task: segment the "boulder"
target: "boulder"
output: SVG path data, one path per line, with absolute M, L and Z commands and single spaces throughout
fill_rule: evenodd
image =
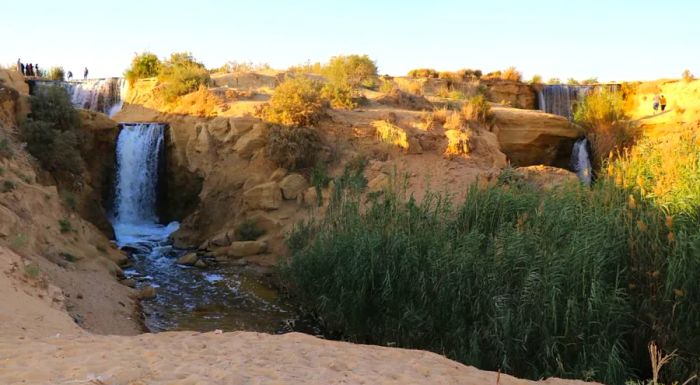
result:
M 515 169 L 515 171 L 523 176 L 525 181 L 543 190 L 548 191 L 560 186 L 572 183 L 578 183 L 578 178 L 575 173 L 561 168 L 540 165 L 538 166 L 520 167 Z
M 243 193 L 243 199 L 245 207 L 252 210 L 255 209 L 270 210 L 274 210 L 279 208 L 282 202 L 282 194 L 279 183 L 274 182 L 268 182 L 256 186 L 247 190 Z
M 233 242 L 230 246 L 216 250 L 213 254 L 218 257 L 232 257 L 237 258 L 255 255 L 263 253 L 267 250 L 267 246 L 266 242 L 262 241 L 236 241 L 238 242 Z
M 196 253 L 188 253 L 184 255 L 177 259 L 176 263 L 182 265 L 188 266 L 192 266 L 196 264 L 196 263 L 199 259 Z
M 502 107 L 494 107 L 491 109 L 494 119 L 494 131 L 497 135 L 502 152 L 506 154 L 512 163 L 517 166 L 526 166 L 540 164 L 551 165 L 564 158 L 568 158 L 575 139 L 581 136 L 583 132 L 572 124 L 564 117 L 533 110 L 526 110 Z
M 306 179 L 302 175 L 294 173 L 283 178 L 280 185 L 284 199 L 291 200 L 297 199 L 297 197 L 305 191 L 308 186 Z
M 282 168 L 277 168 L 271 175 L 269 179 L 269 181 L 273 181 L 278 182 L 280 181 L 286 176 L 288 172 L 286 169 Z
M 207 265 L 204 261 L 200 259 L 199 261 L 198 259 L 194 265 L 194 266 L 198 268 L 206 268 L 207 266 Z
M 121 280 L 120 283 L 126 286 L 131 288 L 135 288 L 136 286 L 136 280 L 132 278 L 128 278 L 128 279 Z
M 208 242 L 208 247 L 222 247 L 230 245 L 233 239 L 233 231 L 224 231 L 211 238 Z
M 155 298 L 156 294 L 156 290 L 153 286 L 149 285 L 146 285 L 138 292 L 137 297 L 140 299 L 150 299 Z
M 248 216 L 248 220 L 254 223 L 261 229 L 265 231 L 265 233 L 269 234 L 277 232 L 282 226 L 282 223 L 276 218 L 263 211 L 258 211 L 253 213 Z
M 261 124 L 256 124 L 250 131 L 241 137 L 235 144 L 234 149 L 242 158 L 250 158 L 254 153 L 265 145 L 265 126 Z

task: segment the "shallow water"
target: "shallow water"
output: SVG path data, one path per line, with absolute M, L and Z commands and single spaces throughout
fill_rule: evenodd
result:
M 139 287 L 150 285 L 156 288 L 157 296 L 141 302 L 144 313 L 146 327 L 151 331 L 183 330 L 210 331 L 219 329 L 226 331 L 242 330 L 272 333 L 282 333 L 292 331 L 301 331 L 319 335 L 319 330 L 307 321 L 301 320 L 294 307 L 283 299 L 265 283 L 265 276 L 252 268 L 228 265 L 214 265 L 203 269 L 175 264 L 177 259 L 187 251 L 173 248 L 168 236 L 178 228 L 177 222 L 165 226 L 159 225 L 115 226 L 118 245 L 131 251 L 132 266 L 124 271 L 127 276 L 136 280 Z

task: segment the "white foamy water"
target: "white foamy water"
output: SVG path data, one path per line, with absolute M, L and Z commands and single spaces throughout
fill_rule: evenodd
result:
M 590 159 L 590 155 L 588 149 L 588 141 L 585 137 L 575 142 L 572 152 L 572 158 L 571 160 L 573 169 L 577 174 L 582 183 L 587 186 L 590 186 L 592 182 L 592 167 Z

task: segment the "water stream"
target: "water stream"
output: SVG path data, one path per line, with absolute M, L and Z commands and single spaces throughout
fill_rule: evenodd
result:
M 589 147 L 590 149 L 589 141 L 585 138 L 581 138 L 574 143 L 571 161 L 573 171 L 575 171 L 580 181 L 587 186 L 591 186 L 593 179 L 593 170 L 590 158 L 590 154 Z
M 47 87 L 59 86 L 65 89 L 69 96 L 74 107 L 84 109 L 101 112 L 107 114 L 110 118 L 122 109 L 123 101 L 128 91 L 128 82 L 123 78 L 105 78 L 103 79 L 94 79 L 62 81 L 38 80 L 33 81 L 34 87 L 40 90 Z
M 123 124 L 117 143 L 117 169 L 113 222 L 117 245 L 130 252 L 132 265 L 124 271 L 127 276 L 136 280 L 138 286 L 152 285 L 156 289 L 157 297 L 142 301 L 146 327 L 152 331 L 179 330 L 209 331 L 219 329 L 227 331 L 244 330 L 278 333 L 296 330 L 319 334 L 318 330 L 300 318 L 292 306 L 279 297 L 278 293 L 267 286 L 263 275 L 252 268 L 230 265 L 210 263 L 209 267 L 203 269 L 178 265 L 175 260 L 188 251 L 174 248 L 169 236 L 180 227 L 178 223 L 160 224 L 156 212 L 160 157 L 163 153 L 165 125 L 159 124 Z

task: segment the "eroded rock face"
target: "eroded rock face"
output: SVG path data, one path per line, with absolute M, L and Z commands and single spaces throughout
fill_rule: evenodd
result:
M 256 124 L 251 130 L 240 138 L 236 143 L 234 150 L 243 158 L 250 158 L 257 151 L 265 145 L 265 124 Z
M 497 103 L 506 104 L 514 108 L 529 109 L 533 109 L 537 108 L 537 95 L 534 89 L 528 84 L 511 80 L 493 79 L 483 81 L 488 88 L 488 100 Z
M 227 257 L 238 258 L 256 255 L 263 253 L 267 250 L 267 243 L 263 241 L 238 241 L 233 243 L 229 246 L 224 248 L 218 249 L 213 254 L 218 257 Z
M 256 186 L 248 190 L 243 193 L 244 204 L 246 208 L 253 209 L 272 210 L 280 208 L 282 201 L 282 192 L 279 184 L 275 182 L 268 182 Z
M 295 173 L 289 175 L 282 179 L 280 185 L 284 199 L 291 200 L 297 199 L 297 197 L 305 191 L 308 185 L 307 181 L 302 175 Z
M 581 136 L 583 132 L 570 123 L 566 118 L 533 110 L 526 110 L 503 107 L 493 107 L 491 110 L 494 117 L 494 131 L 497 135 L 500 143 L 501 151 L 507 155 L 512 164 L 519 166 L 526 166 L 539 164 L 550 165 L 557 164 L 568 159 L 575 139 Z

